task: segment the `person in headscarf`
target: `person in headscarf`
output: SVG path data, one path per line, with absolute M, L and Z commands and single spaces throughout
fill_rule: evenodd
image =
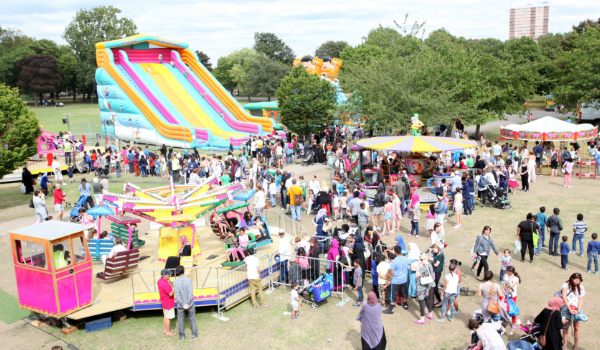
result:
M 337 290 L 341 288 L 344 283 L 345 285 L 344 272 L 343 267 L 338 263 L 332 263 L 330 269 L 330 270 L 333 275 L 333 290 Z M 339 243 L 337 239 L 333 239 L 327 256 L 327 260 L 332 261 L 337 261 L 339 255 L 344 253 L 340 248 Z
M 25 187 L 25 194 L 30 194 L 34 192 L 33 183 L 33 178 L 31 173 L 28 169 L 27 167 L 23 167 L 22 176 L 22 183 Z
M 420 255 L 420 251 L 415 242 L 410 242 L 408 248 L 408 253 L 407 257 L 409 265 L 408 272 L 407 284 L 408 294 L 411 297 L 416 298 L 417 294 L 416 271 L 417 273 L 419 259 Z M 415 267 L 413 271 L 413 262 Z
M 191 256 L 191 245 L 188 239 L 185 235 L 181 235 L 180 238 L 181 247 L 179 253 L 179 257 L 187 256 Z
M 381 305 L 377 302 L 377 298 L 374 292 L 368 292 L 367 303 L 364 303 L 356 320 L 361 322 L 361 342 L 363 350 L 385 350 L 387 343 L 385 333 L 381 318 L 382 310 Z
M 323 226 L 325 222 L 325 218 L 327 217 L 327 210 L 325 209 L 320 209 L 317 214 L 314 218 L 313 220 L 313 224 L 315 225 L 316 230 L 316 234 L 319 236 L 325 236 L 327 235 L 323 233 Z
M 364 254 L 366 249 L 363 238 L 359 234 L 349 235 L 350 250 L 349 248 L 350 257 L 353 262 L 358 260 L 364 275 L 364 271 L 366 271 L 366 264 Z
M 549 302 L 547 307 L 535 318 L 534 323 L 541 325 L 541 334 L 546 334 L 546 345 L 543 349 L 550 350 L 559 350 L 563 349 L 563 341 L 562 330 L 565 326 L 562 321 L 561 310 L 564 302 L 561 297 L 553 297 Z
M 310 245 L 309 252 L 308 256 L 311 258 L 318 259 L 321 251 L 317 237 L 314 236 L 310 238 Z M 314 280 L 318 278 L 320 274 L 320 270 L 319 261 L 317 260 L 309 259 L 311 275 L 311 280 Z
M 41 178 L 40 185 L 46 196 L 48 193 L 48 183 L 52 183 L 48 178 L 48 173 L 46 172 L 45 171 Z

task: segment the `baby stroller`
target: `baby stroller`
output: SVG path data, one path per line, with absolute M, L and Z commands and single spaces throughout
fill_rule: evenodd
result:
M 495 187 L 489 184 L 487 186 L 487 199 L 489 200 L 491 208 L 501 208 L 505 210 L 508 208 L 512 209 L 512 206 L 509 200 L 504 198 L 505 192 L 502 187 Z
M 328 151 L 327 154 L 327 163 L 330 168 L 334 168 L 334 166 L 336 158 L 334 153 L 330 151 Z
M 81 220 L 79 213 L 79 209 L 83 207 L 85 205 L 87 197 L 82 195 L 83 196 L 80 196 L 77 202 L 73 207 L 73 208 L 70 212 L 70 221 L 79 224 Z M 71 205 L 70 203 L 67 204 Z
M 323 273 L 322 275 L 307 286 L 299 290 L 298 293 L 302 301 L 306 301 L 310 304 L 312 308 L 318 308 L 318 303 L 331 297 L 331 286 L 333 282 L 333 274 Z M 308 298 L 304 298 L 303 293 L 308 293 Z
M 313 164 L 314 160 L 314 152 L 311 150 L 305 151 L 306 155 L 302 161 L 302 166 L 308 166 Z

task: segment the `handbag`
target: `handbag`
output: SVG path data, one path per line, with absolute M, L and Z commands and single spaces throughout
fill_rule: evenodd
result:
M 561 167 L 561 173 L 563 174 L 567 174 L 567 169 L 563 167 Z
M 31 199 L 29 204 L 29 208 L 35 208 L 34 204 L 33 199 Z
M 367 249 L 366 249 L 363 254 L 364 254 L 364 259 L 366 260 L 371 256 L 371 252 Z
M 411 271 L 415 272 L 417 271 L 419 266 L 419 262 L 417 261 L 415 261 L 411 263 L 410 266 Z
M 547 342 L 547 340 L 546 336 L 551 318 L 552 314 L 557 310 L 553 310 L 550 315 L 548 320 L 546 328 L 544 334 L 539 336 L 537 339 L 538 344 L 543 347 L 545 347 Z
M 495 283 L 492 283 L 491 287 L 490 296 L 490 301 L 486 310 L 491 313 L 493 314 L 497 314 L 500 313 L 500 308 L 498 302 L 494 301 L 493 299 L 494 295 L 494 291 Z
M 422 275 L 420 278 L 420 284 L 424 286 L 432 284 L 434 282 L 430 272 L 429 273 L 429 268 L 427 268 L 427 275 Z

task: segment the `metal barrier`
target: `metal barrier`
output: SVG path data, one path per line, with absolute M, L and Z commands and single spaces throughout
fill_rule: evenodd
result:
M 318 242 L 321 244 L 321 247 L 325 246 L 330 247 L 333 237 L 328 236 L 328 237 L 314 235 L 309 237 L 313 238 L 311 237 L 316 237 Z M 364 241 L 365 248 L 370 252 L 370 257 L 372 260 L 373 256 L 373 249 L 372 245 L 368 242 Z M 371 268 L 370 264 L 366 264 L 368 259 L 365 259 L 365 268 L 366 266 L 365 272 L 371 272 Z M 381 248 L 380 250 L 381 245 L 378 245 L 376 251 L 377 252 L 382 252 Z
M 245 264 L 221 275 L 217 280 L 217 292 L 218 296 L 217 311 L 217 318 L 223 319 L 223 310 L 227 310 L 250 297 L 250 292 L 248 278 L 247 267 Z M 271 258 L 266 254 L 259 257 L 261 276 L 261 288 L 270 287 L 271 283 L 272 269 Z

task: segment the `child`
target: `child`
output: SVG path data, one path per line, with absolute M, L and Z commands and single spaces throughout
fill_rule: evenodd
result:
M 260 237 L 267 235 L 263 224 L 262 219 L 260 216 L 258 216 L 254 218 L 254 226 L 256 226 L 259 230 L 260 233 L 256 233 L 255 236 L 256 241 L 258 241 Z
M 355 306 L 360 306 L 362 301 L 363 301 L 363 275 L 362 270 L 360 264 L 360 263 L 357 258 L 354 262 L 354 275 L 353 282 L 355 286 L 354 290 L 356 290 L 358 294 L 358 297 L 357 301 L 352 305 Z
M 275 183 L 275 178 L 272 178 L 272 179 L 269 185 L 269 194 L 271 201 L 271 207 L 274 208 L 276 207 L 276 201 L 275 197 L 277 194 L 277 186 Z
M 588 230 L 587 225 L 583 220 L 583 215 L 578 213 L 577 217 L 577 221 L 573 225 L 573 230 L 574 234 L 572 244 L 572 254 L 576 254 L 577 243 L 579 240 L 580 250 L 580 256 L 583 257 L 583 240 L 585 232 Z
M 386 203 L 384 207 L 384 225 L 383 230 L 381 235 L 382 237 L 386 235 L 386 230 L 388 236 L 392 233 L 391 230 L 392 226 L 391 222 L 392 216 L 394 212 L 394 205 L 392 202 L 392 198 L 387 198 Z
M 500 277 L 500 281 L 501 283 L 506 272 L 506 269 L 511 263 L 512 258 L 510 254 L 510 250 L 508 249 L 504 249 L 504 254 L 501 258 L 501 266 Z
M 336 190 L 333 194 L 333 216 L 332 220 L 340 220 L 340 214 L 339 210 L 340 202 L 339 197 L 337 193 L 337 191 Z
M 342 195 L 339 199 L 340 201 L 341 212 L 340 219 L 337 221 L 342 221 L 342 216 L 345 222 L 346 220 L 346 215 L 348 199 L 348 192 L 346 191 L 344 191 Z
M 430 231 L 430 236 L 433 231 L 437 216 L 435 212 L 435 205 L 431 204 L 428 209 L 428 211 L 426 215 L 427 221 L 426 219 L 425 228 L 425 229 Z
M 295 320 L 301 315 L 298 311 L 298 307 L 301 300 L 297 291 L 298 289 L 298 285 L 296 282 L 292 282 L 291 301 L 292 308 L 293 310 L 291 320 Z
M 597 276 L 599 272 L 598 265 L 598 256 L 600 252 L 600 242 L 597 241 L 598 236 L 596 232 L 591 235 L 592 241 L 588 242 L 587 251 L 588 262 L 587 269 L 588 274 L 591 273 L 591 266 L 592 260 L 594 261 L 595 265 L 595 273 Z
M 245 249 L 248 247 L 250 238 L 249 237 L 246 233 L 244 228 L 240 228 L 239 231 L 239 235 L 238 237 L 240 248 Z
M 232 262 L 231 261 L 229 254 L 231 254 L 231 257 L 235 259 L 234 261 L 239 261 L 238 254 L 235 253 L 239 253 L 242 257 L 242 261 L 245 257 L 243 250 L 240 248 L 238 248 L 238 241 L 237 237 L 235 237 L 233 229 L 228 229 L 227 232 L 227 236 L 224 241 L 225 244 L 229 246 L 230 247 L 226 250 L 226 254 L 227 260 L 228 262 Z
M 569 248 L 569 244 L 565 242 L 567 242 L 568 238 L 567 236 L 563 236 L 562 239 L 562 243 L 560 243 L 561 264 L 561 266 L 563 269 L 568 271 L 569 269 L 567 268 L 568 260 Z
M 512 193 L 515 194 L 516 192 L 516 188 L 520 187 L 519 186 L 518 182 L 516 180 L 516 173 L 514 169 L 512 170 L 511 170 L 509 178 L 509 183 L 508 185 L 510 189 L 509 188 L 509 193 L 511 189 L 512 191 Z
M 420 216 L 420 204 L 419 197 L 417 194 L 413 194 L 412 200 L 410 204 L 410 211 L 408 215 L 409 220 L 411 220 L 411 231 L 409 235 L 408 233 L 408 236 L 412 236 L 414 231 L 414 234 L 415 238 L 419 238 L 419 230 L 418 223 Z
M 74 182 L 73 179 L 73 168 L 71 164 L 69 164 L 68 167 L 67 172 L 68 170 L 69 183 L 73 183 Z

